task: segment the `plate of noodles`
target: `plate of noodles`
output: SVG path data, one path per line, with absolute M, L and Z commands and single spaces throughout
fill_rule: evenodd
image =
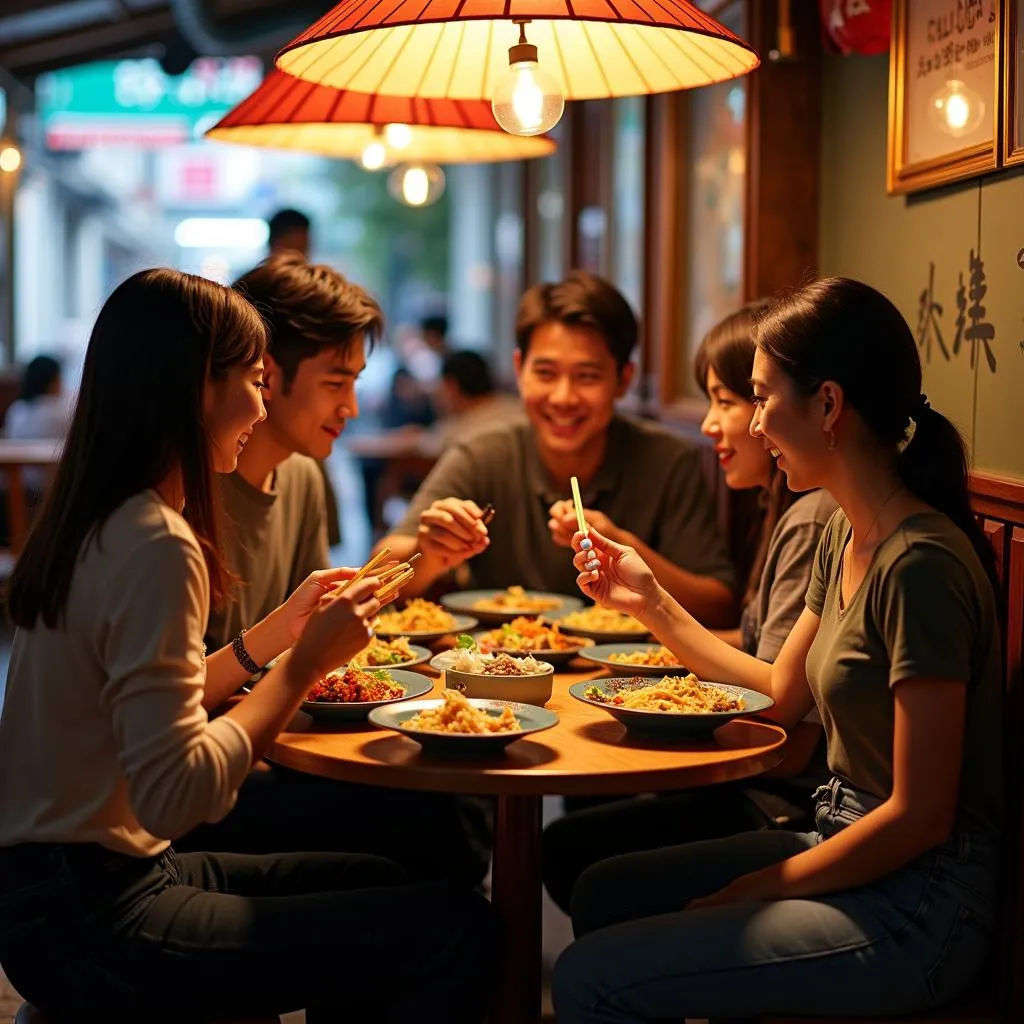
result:
M 595 605 L 573 611 L 559 618 L 559 625 L 563 632 L 578 635 L 584 635 L 600 642 L 611 642 L 633 640 L 642 640 L 650 634 L 643 624 L 627 614 Z
M 350 665 L 341 667 L 327 674 L 315 684 L 302 704 L 302 709 L 316 719 L 324 721 L 347 722 L 364 720 L 370 711 L 381 706 L 410 700 L 430 692 L 433 687 L 433 680 L 417 673 L 399 669 L 379 669 L 364 670 Z
M 694 673 L 656 678 L 635 676 L 588 680 L 572 684 L 568 691 L 576 699 L 606 711 L 629 729 L 664 736 L 691 737 L 709 733 L 734 717 L 761 713 L 775 705 L 772 698 L 743 687 L 700 681 Z
M 350 660 L 348 665 L 369 670 L 380 668 L 407 668 L 427 662 L 433 656 L 428 648 L 411 644 L 405 635 L 391 639 L 375 636 L 366 647 Z
M 507 746 L 523 738 L 553 727 L 559 721 L 556 713 L 542 707 L 513 702 L 468 698 L 453 690 L 445 690 L 442 699 L 414 700 L 377 708 L 370 712 L 369 721 L 380 728 L 394 730 L 419 743 L 425 752 L 446 756 L 484 757 L 502 753 Z
M 451 633 L 465 633 L 478 625 L 478 620 L 468 615 L 453 614 L 436 603 L 420 598 L 410 600 L 400 609 L 390 606 L 381 611 L 374 625 L 374 631 L 378 636 L 389 637 L 403 636 L 429 643 Z
M 521 616 L 490 630 L 474 634 L 473 638 L 481 652 L 519 656 L 529 654 L 555 665 L 567 663 L 585 648 L 593 643 L 592 638 L 566 634 L 562 632 L 557 622 L 548 622 L 541 616 L 532 617 Z
M 580 598 L 549 592 L 527 590 L 520 586 L 510 586 L 503 591 L 487 590 L 474 590 L 449 593 L 440 598 L 441 603 L 451 611 L 470 615 L 487 624 L 506 622 L 518 617 L 541 615 L 559 617 L 569 611 L 580 609 L 584 603 Z
M 579 653 L 581 658 L 613 670 L 617 673 L 628 671 L 637 676 L 662 677 L 668 672 L 678 672 L 685 675 L 685 670 L 677 658 L 662 645 L 654 643 L 606 643 L 584 647 Z

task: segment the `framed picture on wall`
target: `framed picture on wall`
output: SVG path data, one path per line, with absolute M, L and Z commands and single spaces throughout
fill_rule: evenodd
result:
M 893 31 L 890 59 L 887 181 L 889 193 L 911 193 L 977 175 L 998 167 L 999 113 L 1000 101 L 999 76 L 1004 0 L 893 0 Z
M 1024 0 L 1005 0 L 1004 32 L 1003 127 L 1003 151 L 1005 164 L 1015 164 L 1024 163 Z

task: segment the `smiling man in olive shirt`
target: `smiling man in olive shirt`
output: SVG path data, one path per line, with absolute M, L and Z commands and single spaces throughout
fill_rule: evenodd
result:
M 405 596 L 420 594 L 444 573 L 466 563 L 472 587 L 504 587 L 513 584 L 571 594 L 577 590 L 569 543 L 577 525 L 570 495 L 570 476 L 579 477 L 587 521 L 609 537 L 636 548 L 666 588 L 696 617 L 711 627 L 734 625 L 736 612 L 732 568 L 718 529 L 695 447 L 662 428 L 615 414 L 615 401 L 626 393 L 635 369 L 631 360 L 638 334 L 636 318 L 623 296 L 608 281 L 578 270 L 561 283 L 536 285 L 523 295 L 517 313 L 515 371 L 529 423 L 482 433 L 449 448 L 416 494 L 405 521 L 384 541 L 400 559 L 422 551 L 416 577 Z M 488 527 L 481 522 L 482 507 L 491 502 L 497 513 Z

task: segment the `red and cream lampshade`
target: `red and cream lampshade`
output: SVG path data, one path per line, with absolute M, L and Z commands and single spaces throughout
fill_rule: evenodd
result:
M 212 139 L 248 145 L 302 151 L 338 158 L 361 158 L 370 146 L 381 145 L 388 150 L 386 162 L 481 163 L 545 156 L 555 151 L 555 141 L 543 136 L 525 137 L 511 136 L 496 127 L 489 103 L 482 101 L 385 96 L 335 89 L 307 82 L 273 70 L 253 93 L 225 115 L 206 135 Z
M 566 100 L 639 95 L 686 89 L 736 77 L 757 68 L 760 60 L 752 48 L 687 0 L 496 0 L 343 0 L 279 53 L 277 67 L 310 82 L 367 93 L 428 98 L 492 100 L 515 58 L 535 61 L 552 77 Z M 533 55 L 516 48 L 526 45 Z

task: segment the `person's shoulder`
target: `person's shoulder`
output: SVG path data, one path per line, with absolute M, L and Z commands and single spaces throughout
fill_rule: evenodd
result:
M 837 502 L 828 491 L 818 489 L 797 497 L 779 519 L 777 527 L 780 531 L 808 526 L 815 526 L 823 530 L 838 510 Z
M 885 561 L 890 571 L 900 575 L 910 575 L 921 572 L 948 572 L 954 575 L 985 575 L 969 537 L 941 511 L 927 511 L 914 514 L 908 517 L 898 526 L 890 540 Z
M 181 514 L 163 502 L 155 492 L 143 491 L 127 499 L 110 515 L 97 535 L 97 551 L 101 553 L 105 551 L 118 552 L 125 558 L 138 558 L 146 551 L 177 549 L 202 558 L 201 549 L 192 528 Z
M 276 471 L 276 489 L 280 492 L 287 488 L 295 488 L 310 489 L 317 491 L 323 488 L 323 473 L 316 459 L 294 452 L 279 464 Z

